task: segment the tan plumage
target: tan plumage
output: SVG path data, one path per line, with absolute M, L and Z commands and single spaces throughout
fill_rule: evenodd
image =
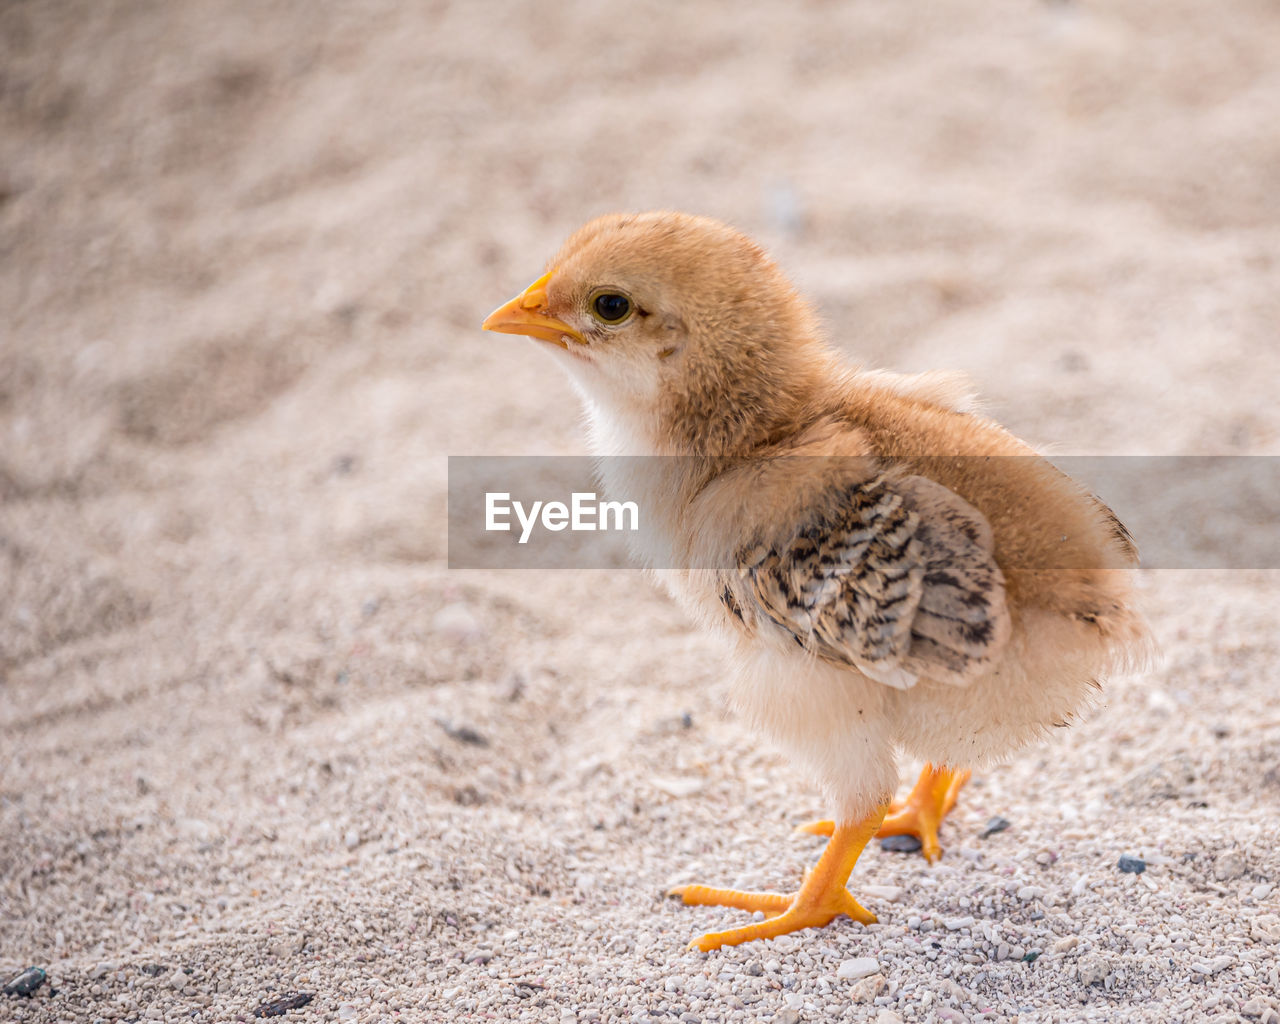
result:
M 558 347 L 587 407 L 594 449 L 601 455 L 679 456 L 665 459 L 603 461 L 606 484 L 637 497 L 656 522 L 649 558 L 670 590 L 697 618 L 732 638 L 737 666 L 734 701 L 751 721 L 786 749 L 821 784 L 836 807 L 835 821 L 810 827 L 834 835 L 818 866 L 795 896 L 682 887 L 685 900 L 765 910 L 772 920 L 699 939 L 703 949 L 825 923 L 838 913 L 871 920 L 843 886 L 862 846 L 873 833 L 915 832 L 931 860 L 938 855 L 937 828 L 972 766 L 1006 754 L 1081 709 L 1107 671 L 1142 659 L 1148 635 L 1133 605 L 1130 574 L 1137 554 L 1127 533 L 1107 508 L 994 422 L 976 413 L 964 383 L 946 374 L 906 376 L 847 367 L 826 344 L 809 309 L 759 246 L 721 223 L 674 212 L 600 217 L 573 234 L 540 280 L 485 321 L 488 329 L 533 335 Z M 890 808 L 899 749 L 930 762 L 906 808 Z

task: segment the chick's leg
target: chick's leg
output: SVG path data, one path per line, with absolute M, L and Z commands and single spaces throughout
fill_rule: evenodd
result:
M 955 805 L 960 791 L 970 778 L 971 773 L 967 770 L 954 771 L 926 764 L 915 786 L 905 802 L 892 804 L 878 833 L 878 837 L 907 834 L 916 836 L 921 842 L 921 852 L 930 863 L 936 862 L 942 855 L 938 833 L 942 821 Z M 798 825 L 797 831 L 821 835 L 831 835 L 835 824 L 829 820 L 821 820 Z
M 686 904 L 699 905 L 714 904 L 752 911 L 759 910 L 767 914 L 767 920 L 727 931 L 709 933 L 691 942 L 691 947 L 707 951 L 758 939 L 771 938 L 806 928 L 825 926 L 837 916 L 846 915 L 867 925 L 876 921 L 875 916 L 860 905 L 847 890 L 846 883 L 863 849 L 879 828 L 887 810 L 884 804 L 860 822 L 837 824 L 833 829 L 831 839 L 817 864 L 806 876 L 800 889 L 795 894 L 751 893 L 692 885 L 673 888 L 670 895 L 680 895 Z

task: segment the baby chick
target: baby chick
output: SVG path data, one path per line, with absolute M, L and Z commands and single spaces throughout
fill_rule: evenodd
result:
M 1106 507 L 993 421 L 975 412 L 963 381 L 945 373 L 907 376 L 851 368 L 826 344 L 813 313 L 759 246 L 718 221 L 672 212 L 602 216 L 576 231 L 533 285 L 485 319 L 484 329 L 538 338 L 563 361 L 585 403 L 593 451 L 602 456 L 643 455 L 669 458 L 602 459 L 604 483 L 640 500 L 658 541 L 647 556 L 673 594 L 697 619 L 731 637 L 736 666 L 733 702 L 754 726 L 782 747 L 823 788 L 834 809 L 834 819 L 802 827 L 832 838 L 796 893 L 756 893 L 689 885 L 674 890 L 685 902 L 763 911 L 767 920 L 696 939 L 703 950 L 825 925 L 841 914 L 866 923 L 876 920 L 845 888 L 864 845 L 875 835 L 915 834 L 930 862 L 939 857 L 938 829 L 973 767 L 1007 754 L 1085 706 L 1105 673 L 1140 661 L 1149 641 L 1131 591 L 1136 551 L 1127 532 Z M 892 804 L 899 751 L 927 762 L 905 804 Z

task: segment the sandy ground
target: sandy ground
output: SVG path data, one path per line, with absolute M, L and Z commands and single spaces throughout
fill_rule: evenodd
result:
M 870 850 L 853 882 L 881 919 L 705 955 L 685 952 L 687 939 L 735 915 L 674 905 L 661 894 L 678 880 L 793 888 L 821 841 L 790 837 L 790 825 L 824 810 L 815 792 L 725 713 L 722 653 L 638 573 L 449 572 L 445 560 L 446 454 L 581 452 L 575 400 L 551 359 L 524 340 L 480 334 L 480 318 L 531 278 L 570 229 L 607 209 L 682 208 L 723 217 L 763 240 L 818 304 L 839 344 L 870 365 L 970 370 L 998 416 L 1024 437 L 1074 453 L 1280 454 L 1280 10 L 1274 2 L 943 2 L 908 11 L 888 4 L 628 5 L 14 0 L 0 5 L 0 975 L 40 964 L 50 979 L 32 998 L 0 997 L 0 1020 L 241 1020 L 271 998 L 312 993 L 292 1020 L 847 1021 L 1278 1021 L 1280 737 L 1276 674 L 1280 577 L 1264 572 L 1147 573 L 1142 582 L 1165 661 L 1146 677 L 1114 681 L 1096 714 L 974 781 L 944 832 L 944 863 Z M 1118 872 L 1120 854 L 1146 858 L 1143 875 Z M 1012 827 L 979 839 L 996 814 Z

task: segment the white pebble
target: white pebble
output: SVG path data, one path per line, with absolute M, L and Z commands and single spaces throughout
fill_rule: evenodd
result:
M 1243 874 L 1245 870 L 1245 862 L 1243 854 L 1239 851 L 1233 850 L 1219 855 L 1215 860 L 1213 870 L 1213 877 L 1219 881 L 1233 880 Z
M 1199 973 L 1211 976 L 1215 975 L 1232 966 L 1235 962 L 1234 958 L 1229 956 L 1219 956 L 1210 961 L 1197 961 L 1192 963 L 1192 969 Z
M 837 970 L 837 977 L 844 980 L 857 980 L 877 973 L 881 970 L 878 961 L 872 957 L 861 957 L 842 961 Z
M 457 639 L 476 637 L 484 632 L 483 626 L 471 608 L 464 603 L 455 603 L 444 606 L 436 613 L 432 621 L 433 631 Z
M 1026 885 L 1021 887 L 1017 890 L 1017 898 L 1022 901 L 1029 901 L 1034 899 L 1041 898 L 1045 895 L 1046 890 L 1037 886 Z

